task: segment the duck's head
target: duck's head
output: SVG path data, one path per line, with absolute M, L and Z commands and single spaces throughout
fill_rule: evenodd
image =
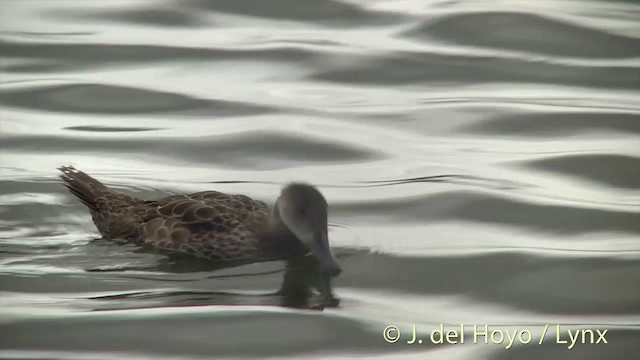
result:
M 329 277 L 335 277 L 340 274 L 341 269 L 331 249 L 328 238 L 328 205 L 322 194 L 313 186 L 302 183 L 290 183 L 283 188 L 274 208 L 274 216 L 282 222 L 309 251 L 308 255 L 314 257 L 318 265 L 319 272 Z

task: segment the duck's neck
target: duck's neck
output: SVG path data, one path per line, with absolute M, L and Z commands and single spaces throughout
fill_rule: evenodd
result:
M 258 238 L 258 245 L 266 260 L 285 260 L 298 257 L 306 253 L 305 247 L 283 222 L 280 216 L 279 205 L 279 198 L 274 205 L 263 230 Z
M 258 239 L 258 245 L 266 260 L 285 260 L 302 256 L 307 253 L 307 249 L 287 227 L 282 222 L 279 218 L 272 218 L 265 230 L 260 235 Z
M 286 264 L 284 278 L 278 293 L 283 296 L 283 305 L 296 307 L 307 306 L 309 300 L 312 293 L 311 288 L 317 285 L 317 278 L 315 258 L 308 256 L 309 251 L 285 225 L 280 221 L 271 224 L 269 230 L 260 239 L 260 246 L 265 257 L 270 260 L 284 260 Z

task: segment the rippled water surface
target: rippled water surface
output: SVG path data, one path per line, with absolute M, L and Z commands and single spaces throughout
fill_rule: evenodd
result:
M 383 0 L 147 1 L 3 0 L 0 4 L 0 358 L 90 359 L 265 357 L 291 358 L 434 359 L 631 359 L 640 349 L 640 6 L 636 2 Z M 330 239 L 344 271 L 334 284 L 342 306 L 322 311 L 282 308 L 273 293 L 281 283 L 283 263 L 274 262 L 217 270 L 210 265 L 100 239 L 87 210 L 62 187 L 55 168 L 69 163 L 119 190 L 145 198 L 210 189 L 245 194 L 273 204 L 283 183 L 298 179 L 316 184 L 330 203 Z M 410 345 L 412 324 L 428 333 L 439 326 L 457 328 L 465 323 L 466 342 L 454 345 Z M 531 344 L 473 344 L 473 324 L 506 330 L 531 331 Z M 567 329 L 607 329 L 607 344 L 556 344 L 556 323 Z M 392 345 L 383 340 L 383 328 L 398 325 L 402 338 Z M 542 345 L 537 343 L 548 323 L 549 331 Z

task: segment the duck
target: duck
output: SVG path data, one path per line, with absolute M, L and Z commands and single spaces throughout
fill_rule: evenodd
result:
M 320 191 L 314 186 L 307 183 L 293 182 L 283 186 L 275 204 L 271 207 L 264 202 L 241 194 L 231 194 L 215 191 L 205 191 L 188 194 L 174 195 L 152 200 L 142 199 L 112 189 L 85 173 L 70 166 L 58 167 L 64 185 L 90 212 L 93 222 L 103 239 L 118 239 L 170 253 L 179 254 L 212 261 L 225 266 L 232 266 L 271 261 L 286 261 L 286 270 L 283 282 L 278 294 L 288 297 L 307 296 L 313 286 L 320 292 L 323 307 L 337 307 L 340 301 L 333 293 L 330 281 L 339 275 L 342 270 L 331 248 L 328 237 L 328 203 Z

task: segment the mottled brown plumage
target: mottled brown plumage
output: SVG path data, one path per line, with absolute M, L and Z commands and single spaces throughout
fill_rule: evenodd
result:
M 327 235 L 327 202 L 318 190 L 307 184 L 290 184 L 284 188 L 275 206 L 271 208 L 264 202 L 252 199 L 244 195 L 234 195 L 213 191 L 200 192 L 192 194 L 171 196 L 156 200 L 145 200 L 121 193 L 107 187 L 88 175 L 69 166 L 59 168 L 65 187 L 89 208 L 95 225 L 105 239 L 123 239 L 155 248 L 221 262 L 248 263 L 275 260 L 289 260 L 289 264 L 300 263 L 300 259 L 310 254 L 314 254 L 320 273 L 328 274 L 326 278 L 338 275 L 340 269 L 329 247 Z M 320 286 L 325 296 L 335 300 L 331 294 L 327 279 Z

